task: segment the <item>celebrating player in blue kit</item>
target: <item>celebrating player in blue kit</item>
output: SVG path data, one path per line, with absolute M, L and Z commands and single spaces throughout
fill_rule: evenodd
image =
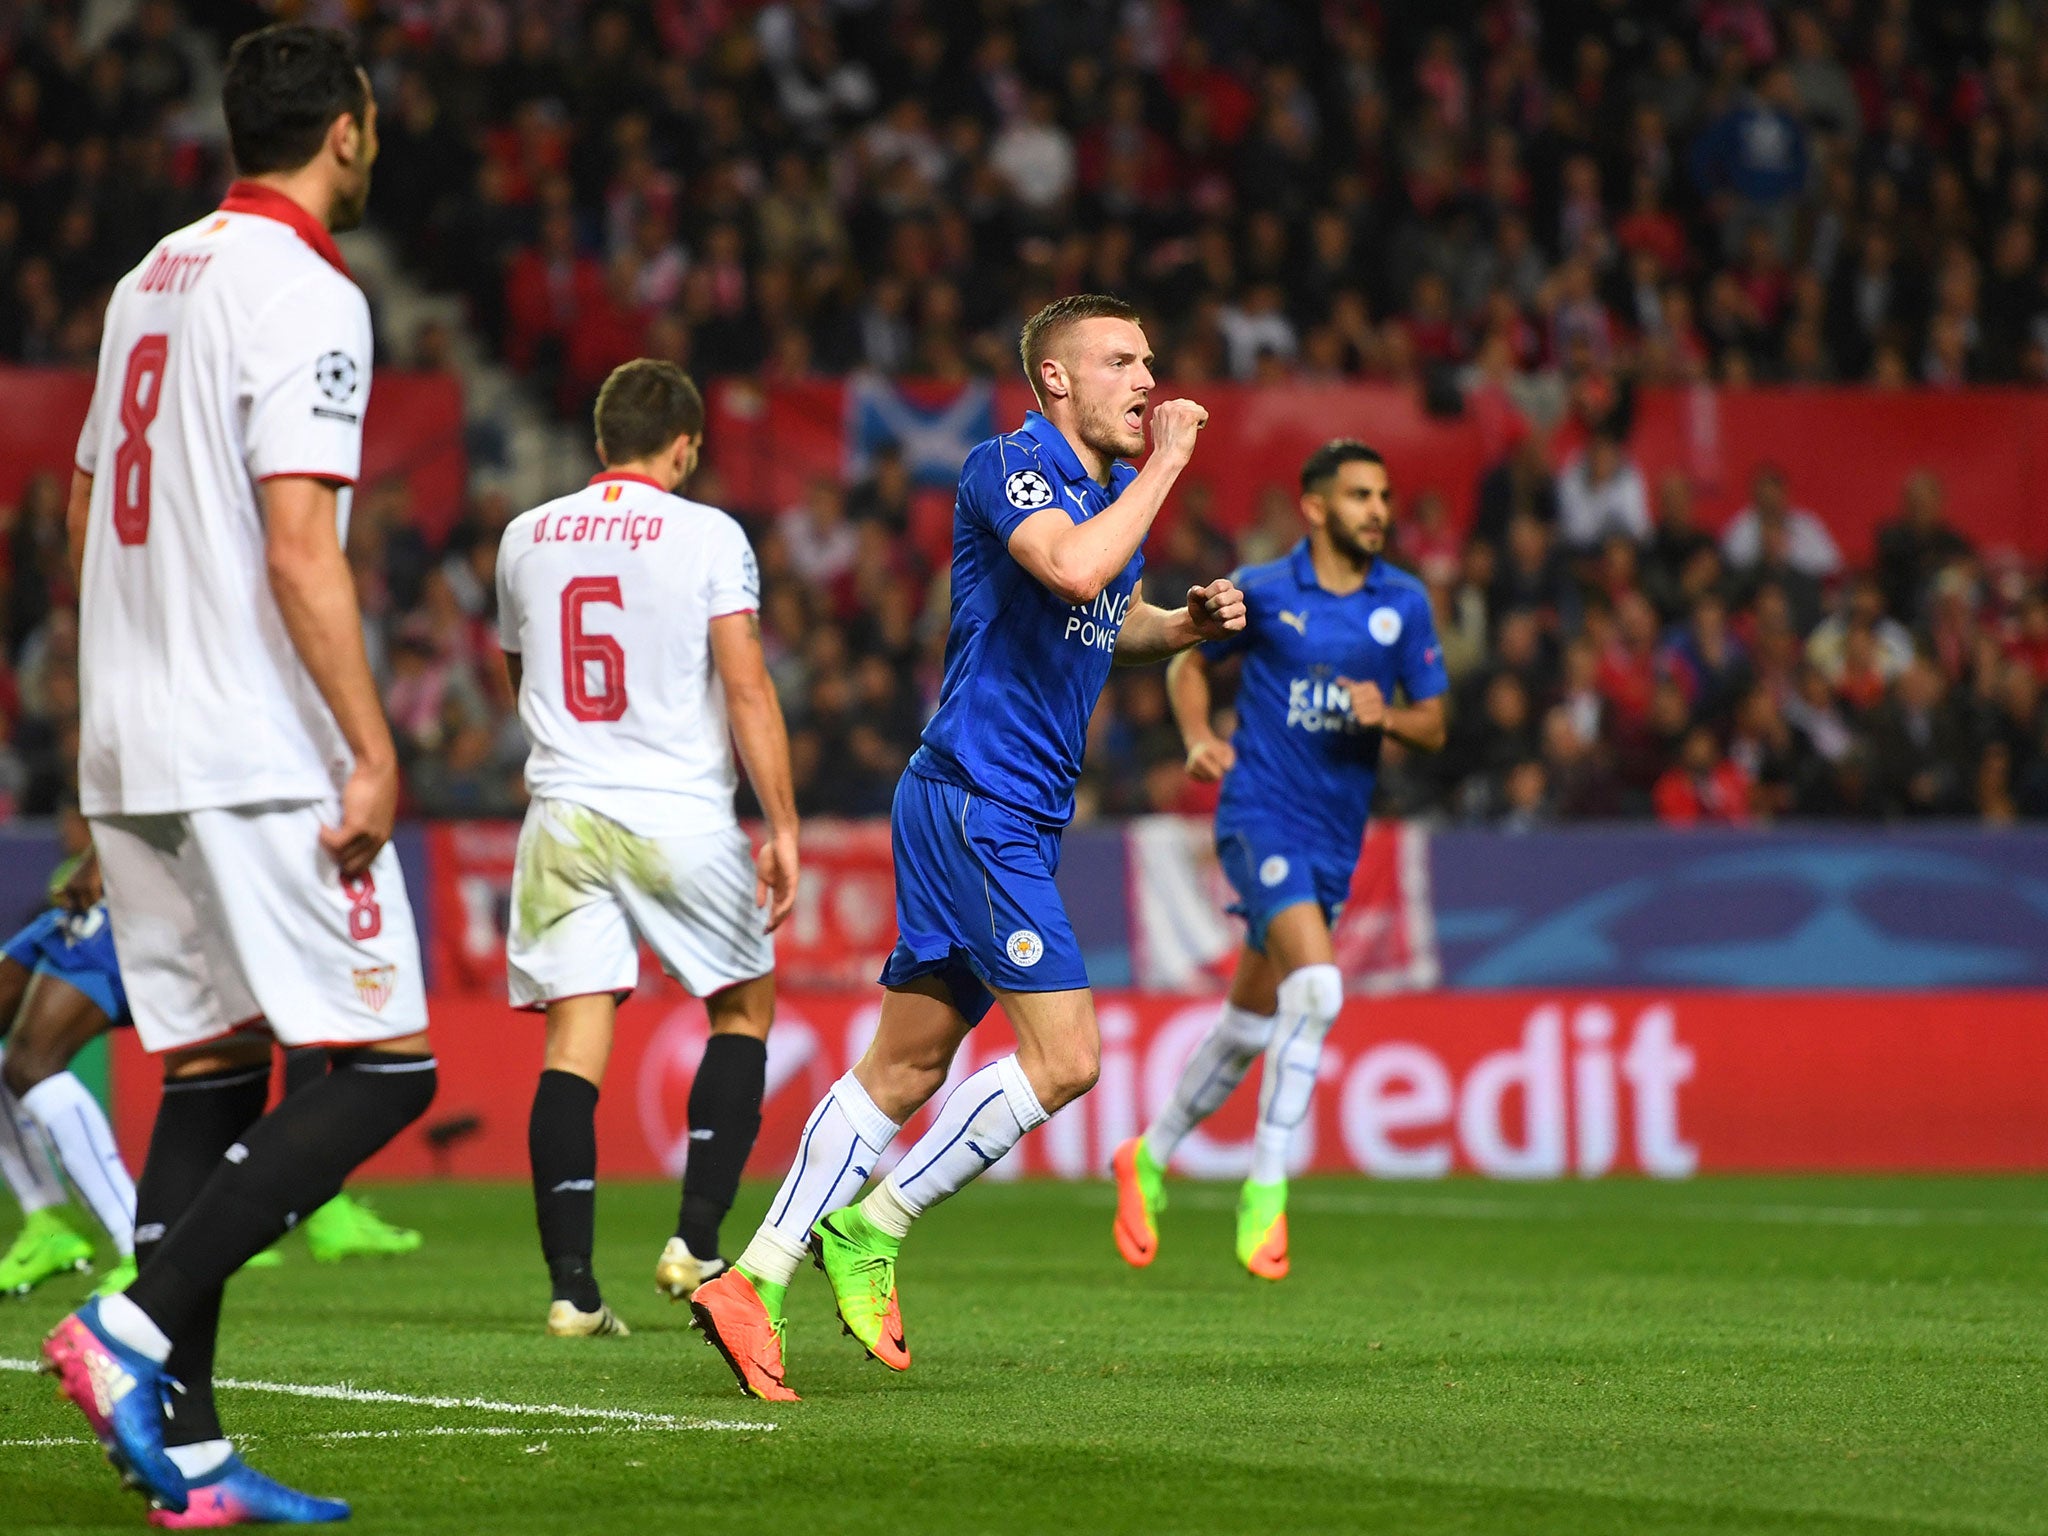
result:
M 1309 536 L 1280 560 L 1238 571 L 1249 615 L 1243 631 L 1175 658 L 1168 689 L 1194 779 L 1224 782 L 1214 827 L 1218 855 L 1249 930 L 1218 1025 L 1198 1045 L 1167 1104 L 1143 1136 L 1123 1142 L 1112 1159 L 1119 1195 L 1113 1234 L 1122 1257 L 1141 1268 L 1156 1257 L 1164 1169 L 1183 1136 L 1222 1105 L 1262 1052 L 1265 1060 L 1251 1170 L 1239 1202 L 1236 1256 L 1253 1276 L 1276 1281 L 1288 1273 L 1286 1160 L 1289 1141 L 1310 1107 L 1324 1039 L 1343 1002 L 1330 928 L 1351 887 L 1385 736 L 1430 752 L 1444 745 L 1446 676 L 1425 589 L 1382 559 L 1390 516 L 1390 482 L 1381 455 L 1358 441 L 1336 440 L 1315 451 L 1301 470 L 1301 504 Z M 1235 737 L 1221 740 L 1211 725 L 1209 664 L 1242 655 Z
M 1179 608 L 1152 607 L 1140 598 L 1141 543 L 1190 455 L 1207 412 L 1190 400 L 1167 401 L 1151 411 L 1152 454 L 1141 472 L 1120 460 L 1143 450 L 1152 358 L 1134 309 L 1113 297 L 1081 296 L 1054 301 L 1023 327 L 1021 358 L 1040 405 L 1019 430 L 978 445 L 964 463 L 955 515 L 951 624 L 939 706 L 897 788 L 892 817 L 899 940 L 879 979 L 887 990 L 872 1045 L 810 1115 L 795 1163 L 735 1268 L 696 1290 L 694 1316 L 752 1395 L 785 1402 L 782 1311 L 785 1289 L 807 1251 L 831 1281 L 842 1323 L 873 1357 L 898 1370 L 909 1367 L 894 1279 L 898 1249 L 913 1220 L 997 1162 L 1025 1133 L 1095 1084 L 1100 1043 L 1082 957 L 1053 880 L 1081 766 L 1087 724 L 1112 666 L 1158 661 L 1244 627 L 1243 596 L 1227 578 L 1188 591 Z M 999 1001 L 1017 1034 L 1018 1050 L 968 1076 L 947 1098 L 930 1129 L 857 1209 L 847 1209 L 902 1124 L 938 1090 L 966 1033 Z

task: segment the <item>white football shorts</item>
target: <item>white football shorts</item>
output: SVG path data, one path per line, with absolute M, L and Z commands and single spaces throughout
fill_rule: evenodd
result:
M 765 930 L 766 910 L 755 903 L 756 871 L 748 838 L 737 826 L 689 836 L 645 837 L 584 806 L 562 799 L 535 799 L 528 808 L 516 855 L 507 953 L 510 999 L 516 1007 L 536 1009 L 561 998 L 607 992 L 622 997 L 635 989 L 639 975 L 638 940 L 644 940 L 668 974 L 699 998 L 773 970 L 773 941 Z
M 173 1051 L 263 1023 L 284 1046 L 373 1044 L 421 1032 L 428 1026 L 421 957 L 410 901 L 395 851 L 387 843 L 365 876 L 348 882 L 318 839 L 322 827 L 339 819 L 335 803 L 303 802 L 92 818 L 116 949 L 140 1042 L 151 1052 Z

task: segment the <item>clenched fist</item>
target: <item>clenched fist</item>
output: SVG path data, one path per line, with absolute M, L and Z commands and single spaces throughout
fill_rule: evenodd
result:
M 1230 742 L 1219 737 L 1211 737 L 1193 745 L 1188 751 L 1186 759 L 1186 771 L 1190 778 L 1198 782 L 1217 782 L 1235 766 L 1235 750 Z
M 1229 578 L 1219 578 L 1204 586 L 1189 588 L 1187 596 L 1187 610 L 1198 638 L 1206 641 L 1222 639 L 1243 629 L 1246 621 L 1245 596 Z
M 1378 685 L 1372 682 L 1355 682 L 1339 677 L 1338 684 L 1349 692 L 1352 716 L 1359 725 L 1366 728 L 1384 728 L 1387 716 L 1387 703 Z
M 1155 451 L 1169 456 L 1185 464 L 1192 454 L 1198 432 L 1208 419 L 1208 411 L 1191 399 L 1168 400 L 1154 408 L 1151 417 L 1151 433 Z

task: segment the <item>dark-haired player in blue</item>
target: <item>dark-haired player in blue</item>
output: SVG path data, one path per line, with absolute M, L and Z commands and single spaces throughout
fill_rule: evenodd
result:
M 1389 476 L 1379 453 L 1351 439 L 1318 448 L 1302 468 L 1300 504 L 1309 535 L 1282 559 L 1238 571 L 1249 617 L 1242 632 L 1174 659 L 1168 690 L 1194 779 L 1224 782 L 1214 829 L 1220 864 L 1237 893 L 1248 934 L 1219 1023 L 1197 1048 L 1168 1103 L 1143 1136 L 1122 1143 L 1112 1160 L 1119 1196 L 1113 1232 L 1121 1255 L 1134 1266 L 1149 1265 L 1157 1251 L 1157 1214 L 1164 1205 L 1163 1172 L 1181 1138 L 1225 1101 L 1262 1052 L 1265 1059 L 1252 1166 L 1239 1203 L 1236 1253 L 1251 1275 L 1275 1281 L 1287 1274 L 1286 1159 L 1291 1136 L 1310 1108 L 1324 1038 L 1340 1008 L 1343 989 L 1330 934 L 1358 859 L 1385 736 L 1429 752 L 1444 745 L 1447 680 L 1426 592 L 1420 583 L 1383 560 L 1391 512 Z M 1209 664 L 1241 655 L 1235 736 L 1219 739 L 1211 722 Z
M 1190 589 L 1174 609 L 1145 604 L 1139 592 L 1142 541 L 1191 453 L 1207 412 L 1189 400 L 1168 401 L 1151 410 L 1152 452 L 1142 472 L 1121 461 L 1144 450 L 1152 356 L 1134 310 L 1117 299 L 1084 295 L 1051 303 L 1023 327 L 1021 357 L 1041 407 L 1017 431 L 978 445 L 964 464 L 955 514 L 951 625 L 939 706 L 897 789 L 892 818 L 899 941 L 880 978 L 886 990 L 873 1044 L 811 1114 L 794 1165 L 735 1269 L 699 1288 L 692 1300 L 698 1322 L 751 1394 L 788 1401 L 781 1348 L 783 1292 L 807 1251 L 828 1275 L 844 1325 L 873 1356 L 897 1370 L 909 1367 L 894 1280 L 897 1253 L 912 1220 L 992 1166 L 1028 1131 L 1095 1083 L 1099 1049 L 1095 1012 L 1079 947 L 1054 885 L 1062 830 L 1071 818 L 1088 722 L 1112 666 L 1158 661 L 1244 627 L 1243 596 L 1228 578 Z M 894 1172 L 856 1209 L 846 1210 L 902 1124 L 938 1091 L 967 1032 L 999 1001 L 1016 1032 L 1019 1049 L 962 1080 Z

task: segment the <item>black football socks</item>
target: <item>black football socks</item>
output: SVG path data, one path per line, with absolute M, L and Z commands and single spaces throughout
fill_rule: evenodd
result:
M 676 1234 L 696 1258 L 708 1260 L 719 1256 L 719 1228 L 736 1195 L 738 1184 L 760 1128 L 765 1075 L 765 1043 L 746 1034 L 714 1034 L 708 1042 L 688 1100 L 690 1139 Z
M 594 1118 L 599 1095 L 598 1086 L 573 1073 L 550 1069 L 541 1072 L 529 1120 L 529 1152 L 539 1236 L 550 1274 L 553 1300 L 567 1301 L 583 1312 L 596 1312 L 603 1303 L 592 1269 L 597 1154 Z

